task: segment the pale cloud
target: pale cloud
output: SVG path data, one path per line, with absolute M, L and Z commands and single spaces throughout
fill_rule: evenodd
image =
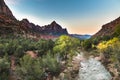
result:
M 5 2 L 9 5 L 16 5 L 22 0 L 5 0 Z

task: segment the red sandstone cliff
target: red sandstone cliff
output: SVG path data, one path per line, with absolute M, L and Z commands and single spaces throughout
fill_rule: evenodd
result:
M 106 24 L 102 26 L 102 29 L 98 31 L 94 36 L 93 34 L 93 37 L 102 36 L 100 37 L 105 36 L 110 36 L 114 33 L 116 26 L 120 24 L 120 17 L 112 21 L 111 22 Z

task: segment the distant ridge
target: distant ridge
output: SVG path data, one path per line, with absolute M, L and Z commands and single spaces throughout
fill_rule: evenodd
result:
M 28 31 L 34 32 L 38 34 L 43 34 L 52 35 L 59 36 L 65 34 L 67 35 L 68 34 L 67 29 L 63 29 L 59 24 L 54 21 L 50 24 L 48 25 L 42 26 L 36 25 L 32 23 L 31 23 L 26 19 L 24 19 L 21 21 L 20 22 L 21 29 L 22 29 L 26 32 L 30 32 Z
M 42 26 L 42 27 L 38 25 L 36 25 L 33 23 L 29 22 L 29 20 L 25 19 L 24 19 L 20 21 L 19 21 L 13 16 L 12 12 L 5 3 L 4 0 L 0 0 L 0 36 L 5 35 L 11 34 L 16 35 L 28 35 L 37 36 L 35 35 L 39 36 L 44 35 L 44 36 L 46 35 L 59 36 L 64 34 L 68 35 L 67 29 L 63 29 L 59 24 L 54 21 L 50 24 L 48 25 Z
M 113 35 L 117 25 L 120 25 L 120 17 L 118 17 L 118 18 L 112 21 L 111 22 L 104 25 L 102 27 L 97 33 L 92 36 L 92 37 L 96 37 L 101 36 L 101 37 L 106 36 L 112 36 Z
M 74 34 L 70 34 L 70 36 L 83 40 L 91 38 L 91 35 L 85 34 L 86 35 Z

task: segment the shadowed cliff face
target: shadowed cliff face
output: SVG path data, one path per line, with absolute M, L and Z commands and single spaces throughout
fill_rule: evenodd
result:
M 19 26 L 18 27 L 19 24 L 19 23 L 13 15 L 12 13 L 5 3 L 4 0 L 0 0 L 0 36 L 2 36 L 10 34 L 17 34 L 17 31 L 20 29 L 18 28 Z
M 111 36 L 114 32 L 116 28 L 116 26 L 120 24 L 120 17 L 112 21 L 111 22 L 104 25 L 103 25 L 101 30 L 100 30 L 94 35 L 91 37 L 95 37 L 102 36 L 100 37 L 105 36 Z
M 43 33 L 45 33 L 53 35 L 57 35 L 68 34 L 67 29 L 64 29 L 58 24 L 54 21 L 50 24 L 42 27 Z
M 24 20 L 20 21 L 21 28 L 25 31 L 27 32 L 30 31 L 35 32 L 41 34 L 55 35 L 58 36 L 64 34 L 68 34 L 67 30 L 62 28 L 61 26 L 54 21 L 50 24 L 48 25 L 42 26 L 42 27 L 38 25 L 36 25 L 32 23 L 31 23 L 26 19 L 22 19 Z
M 0 0 L 0 13 L 1 15 L 5 15 L 11 18 L 11 19 L 15 19 L 15 18 L 12 13 L 11 11 L 5 3 L 4 0 Z

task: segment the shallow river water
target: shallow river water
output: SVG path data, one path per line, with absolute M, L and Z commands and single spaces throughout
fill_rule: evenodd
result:
M 101 63 L 101 62 L 94 59 L 94 58 L 90 58 L 86 60 L 81 60 L 80 63 L 79 75 L 79 79 L 77 80 L 112 80 L 112 78 L 110 74 Z

